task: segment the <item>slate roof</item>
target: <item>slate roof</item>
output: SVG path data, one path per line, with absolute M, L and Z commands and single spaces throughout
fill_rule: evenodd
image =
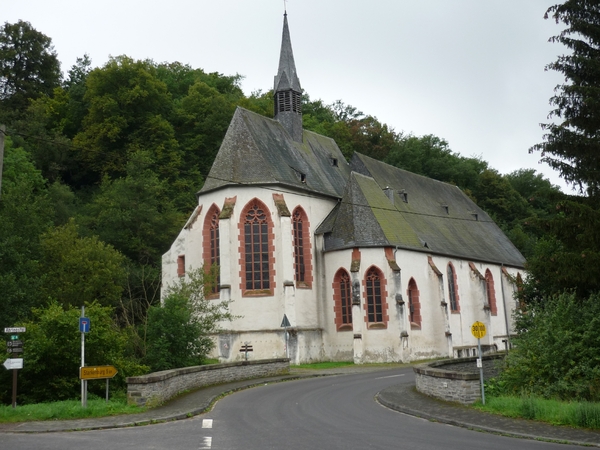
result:
M 349 165 L 334 140 L 312 132 L 303 130 L 303 143 L 295 142 L 281 124 L 277 121 L 238 107 L 230 124 L 219 151 L 204 185 L 200 191 L 202 193 L 230 185 L 267 185 L 272 184 L 283 185 L 316 194 L 340 198 L 343 194 L 350 171 Z
M 525 259 L 489 216 L 461 191 L 455 186 L 402 170 L 360 154 L 356 152 L 351 163 L 352 173 L 341 201 L 315 232 L 325 235 L 325 251 L 356 247 L 389 246 L 458 258 L 523 267 Z
M 282 36 L 282 41 L 278 71 L 274 81 L 274 92 L 287 90 L 291 89 L 301 94 L 302 90 L 299 79 L 297 75 L 293 54 L 289 29 L 287 19 L 287 12 L 284 16 L 284 22 Z

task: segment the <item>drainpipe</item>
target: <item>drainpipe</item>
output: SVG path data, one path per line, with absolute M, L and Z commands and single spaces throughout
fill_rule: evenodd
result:
M 503 300 L 504 312 L 506 331 L 507 341 L 509 350 L 511 348 L 510 337 L 509 324 L 506 303 L 504 285 L 504 267 L 502 263 L 501 268 L 501 274 L 500 274 L 502 298 Z

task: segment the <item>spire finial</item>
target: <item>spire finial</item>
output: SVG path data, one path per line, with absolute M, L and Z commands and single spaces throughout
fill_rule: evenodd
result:
M 284 16 L 287 16 L 287 1 L 289 0 L 283 0 L 284 4 Z

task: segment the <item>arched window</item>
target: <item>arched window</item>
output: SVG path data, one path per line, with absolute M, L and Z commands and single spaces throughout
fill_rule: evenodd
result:
M 334 294 L 334 303 L 335 323 L 338 331 L 352 330 L 352 297 L 350 276 L 347 271 L 343 269 L 339 269 L 334 278 L 333 286 Z
M 487 269 L 485 275 L 486 289 L 486 293 L 489 307 L 492 315 L 497 315 L 497 308 L 495 294 L 494 282 L 493 277 L 489 269 Z
M 366 302 L 365 306 L 367 311 L 367 315 L 366 320 L 369 326 L 376 325 L 381 325 L 384 329 L 387 325 L 387 302 L 385 302 L 385 281 L 380 270 L 375 267 L 372 267 L 367 271 L 365 279 L 365 290 Z
M 203 251 L 204 269 L 209 274 L 208 281 L 205 292 L 209 298 L 213 298 L 218 297 L 220 280 L 219 268 L 220 264 L 220 249 L 219 226 L 219 220 L 220 210 L 214 203 L 208 211 L 204 220 L 203 237 Z
M 459 298 L 456 273 L 452 263 L 448 263 L 447 269 L 447 273 L 449 294 L 450 306 L 451 312 L 456 313 L 460 312 Z
M 411 278 L 408 285 L 407 294 L 409 302 L 409 319 L 411 324 L 411 328 L 416 329 L 421 329 L 421 316 L 419 296 L 419 291 L 416 284 L 415 280 Z
M 245 294 L 271 295 L 274 288 L 273 271 L 273 248 L 272 223 L 269 210 L 264 204 L 257 199 L 253 199 L 243 211 L 240 222 L 241 233 L 240 234 L 241 246 L 240 250 L 242 266 L 242 289 Z
M 295 278 L 297 287 L 306 287 L 310 288 L 312 284 L 312 268 L 310 246 L 309 223 L 306 215 L 304 211 L 301 207 L 297 207 L 292 214 L 293 240 Z

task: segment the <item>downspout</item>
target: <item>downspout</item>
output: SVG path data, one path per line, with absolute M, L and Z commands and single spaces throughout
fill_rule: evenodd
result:
M 510 337 L 509 324 L 507 310 L 506 305 L 504 285 L 504 272 L 505 270 L 503 264 L 501 264 L 501 287 L 504 310 L 505 323 L 506 329 L 507 344 L 507 348 L 510 349 L 511 348 Z

